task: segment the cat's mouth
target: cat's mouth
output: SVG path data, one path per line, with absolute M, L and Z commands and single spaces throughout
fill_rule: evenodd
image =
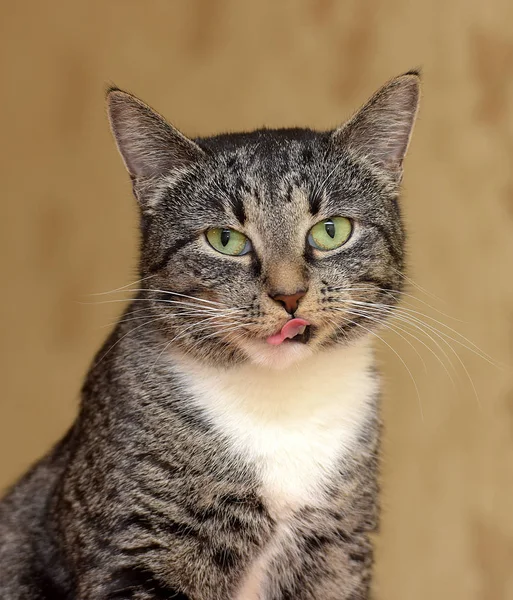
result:
M 310 323 L 304 319 L 298 318 L 294 318 L 286 322 L 280 331 L 268 337 L 266 340 L 268 344 L 276 346 L 286 342 L 292 342 L 305 344 L 310 340 L 312 327 Z

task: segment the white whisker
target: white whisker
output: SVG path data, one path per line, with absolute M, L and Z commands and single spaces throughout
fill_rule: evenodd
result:
M 159 353 L 157 357 L 153 363 L 144 381 L 145 383 L 153 371 L 154 368 L 160 359 L 163 354 L 171 344 L 180 339 L 183 338 L 187 331 L 194 327 L 202 324 L 215 318 L 218 318 L 218 314 L 214 317 L 210 317 L 206 319 L 201 320 L 186 328 L 186 329 L 181 331 L 181 333 L 165 343 L 163 350 Z M 207 330 L 207 327 L 203 328 Z M 209 325 L 214 325 L 213 323 Z
M 208 339 L 212 337 L 214 337 L 223 333 L 227 333 L 244 327 L 247 327 L 247 323 L 244 323 L 240 324 L 240 323 L 233 326 L 228 327 L 222 330 L 214 332 L 214 333 L 209 335 L 202 338 L 203 340 Z
M 97 296 L 106 295 L 126 290 L 126 291 L 130 291 L 128 288 L 131 286 L 141 282 L 147 280 L 156 276 L 156 274 L 152 275 L 150 275 L 143 278 L 130 283 L 118 288 L 116 288 L 112 290 L 102 292 L 87 294 L 90 296 Z M 138 290 L 133 290 L 136 291 Z
M 177 341 L 186 337 L 187 332 L 196 327 L 206 322 L 209 322 L 215 319 L 219 318 L 217 314 L 215 316 L 204 319 L 194 323 L 183 329 L 179 335 L 175 337 L 172 341 Z M 235 321 L 229 321 L 228 324 L 234 323 L 238 323 Z M 209 326 L 215 325 L 217 323 L 209 323 Z
M 424 420 L 424 414 L 419 390 L 416 382 L 411 371 L 404 360 L 396 350 L 387 342 L 380 336 L 376 333 L 369 329 L 363 326 L 355 321 L 349 319 L 349 322 L 356 326 L 360 327 L 369 333 L 373 335 L 383 342 L 399 359 L 407 371 L 412 381 L 415 388 L 422 420 Z
M 434 294 L 425 289 L 404 273 L 397 269 L 391 265 L 388 265 L 390 269 L 400 276 L 410 284 L 424 294 L 433 299 L 443 303 L 444 301 Z
M 133 333 L 141 328 L 154 322 L 158 321 L 162 319 L 162 316 L 145 322 L 130 330 L 126 333 L 113 344 L 100 358 L 95 364 L 95 367 L 102 362 L 107 355 L 124 339 L 129 335 Z
M 212 315 L 212 313 L 205 311 L 192 311 L 188 310 L 188 311 L 174 313 L 160 316 L 163 319 L 168 320 L 190 317 Z M 119 323 L 127 323 L 143 319 L 147 317 L 147 309 L 143 309 L 145 314 L 128 318 L 121 319 L 108 325 L 103 326 L 103 327 L 116 325 L 114 324 Z M 213 316 L 217 318 L 229 317 L 231 313 L 220 313 Z
M 417 349 L 410 340 L 396 330 L 402 331 L 411 335 L 413 335 L 396 325 L 392 325 L 391 323 L 383 321 L 383 319 L 376 318 L 372 315 L 365 311 L 361 310 L 348 310 L 344 309 L 343 312 L 359 316 L 365 317 L 371 321 L 376 323 L 380 326 L 386 328 L 395 333 L 405 341 L 413 350 L 417 355 L 422 363 L 424 371 L 427 372 L 427 367 L 425 362 L 423 358 Z
M 475 397 L 479 405 L 481 404 L 477 390 L 468 370 L 462 359 L 457 352 L 446 338 L 448 338 L 454 342 L 459 344 L 483 358 L 471 348 L 468 347 L 460 341 L 453 338 L 444 332 L 437 329 L 431 325 L 422 321 L 421 319 L 408 313 L 402 314 L 398 309 L 398 314 L 394 314 L 394 309 L 385 305 L 385 311 L 384 315 L 394 318 L 401 318 L 404 322 L 409 324 L 419 330 L 431 340 L 443 354 L 454 370 L 454 365 L 445 351 L 442 347 L 428 332 L 430 332 L 441 340 L 449 349 L 456 358 L 458 362 L 461 366 L 472 388 Z M 444 365 L 444 367 L 453 382 L 451 377 Z M 346 301 L 351 303 L 356 301 Z
M 403 297 L 406 297 L 416 301 L 447 318 L 459 322 L 464 322 L 462 320 L 452 316 L 438 309 L 427 302 L 410 293 L 401 290 L 387 289 L 381 288 L 377 286 L 363 286 L 359 287 L 343 286 L 330 288 L 333 291 L 369 291 L 374 292 L 378 291 L 392 296 L 397 295 L 401 296 L 401 301 L 406 302 Z M 413 305 L 415 304 L 409 303 L 407 304 L 415 306 Z
M 168 294 L 172 296 L 176 296 L 202 302 L 213 305 L 222 306 L 227 306 L 223 303 L 209 300 L 198 297 L 172 291 L 168 290 L 164 290 L 151 288 L 143 288 L 141 289 L 130 290 L 132 291 L 149 292 L 161 293 Z
M 376 312 L 379 319 L 376 321 L 382 326 L 388 328 L 393 324 L 388 321 L 384 321 L 384 317 L 388 317 L 392 320 L 397 319 L 402 323 L 411 327 L 414 327 L 429 338 L 440 351 L 446 359 L 453 370 L 457 373 L 453 364 L 449 356 L 444 349 L 432 336 L 419 326 L 402 317 L 389 312 L 383 312 L 383 309 L 375 308 L 371 309 Z M 447 374 L 453 386 L 456 387 L 456 384 L 451 374 L 446 365 L 434 350 L 427 344 L 417 336 L 407 329 L 401 327 L 396 324 L 392 325 L 397 328 L 414 339 L 428 350 L 437 360 L 441 365 Z M 367 314 L 362 312 L 362 315 Z
M 236 312 L 236 311 L 240 312 L 246 309 L 242 307 L 236 307 L 227 309 L 200 305 L 189 302 L 185 302 L 176 300 L 169 300 L 150 298 L 127 298 L 125 299 L 116 299 L 97 302 L 79 302 L 79 304 L 88 305 L 94 305 L 112 303 L 142 302 L 155 303 L 160 303 L 197 308 L 201 308 L 212 312 L 217 311 L 228 310 Z
M 381 303 L 372 303 L 389 309 L 390 311 L 394 311 L 411 314 L 413 319 L 413 315 L 419 315 L 445 328 L 461 338 L 460 340 L 453 338 L 443 331 L 443 334 L 456 343 L 457 343 L 474 353 L 484 360 L 497 367 L 498 363 L 490 356 L 478 347 L 477 345 L 453 328 L 439 320 L 424 313 L 413 309 L 399 306 L 400 307 L 393 307 L 389 305 Z M 405 294 L 424 304 L 447 317 L 453 318 L 431 306 L 427 303 L 409 294 Z M 355 291 L 369 289 L 373 288 L 348 288 L 340 287 L 341 290 Z M 354 302 L 363 302 L 368 305 L 371 304 L 367 302 L 352 300 Z M 461 339 L 471 346 L 469 348 Z M 404 293 L 400 292 L 394 291 L 394 293 Z

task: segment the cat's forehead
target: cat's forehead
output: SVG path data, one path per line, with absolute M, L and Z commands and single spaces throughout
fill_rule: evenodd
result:
M 228 175 L 227 191 L 229 192 L 228 211 L 232 211 L 235 206 L 241 207 L 236 212 L 245 214 L 243 226 L 260 229 L 268 238 L 274 231 L 281 237 L 286 233 L 290 236 L 304 220 L 308 220 L 313 211 L 314 198 L 316 191 L 317 178 L 311 164 L 308 168 L 285 161 L 283 156 L 255 161 L 249 164 L 232 178 Z
M 246 178 L 263 186 L 266 182 L 270 185 L 277 183 L 280 179 L 293 177 L 299 173 L 307 173 L 316 167 L 327 147 L 327 135 L 305 129 L 279 129 L 277 130 L 259 130 L 252 132 L 217 136 L 203 140 L 202 145 L 214 154 L 217 163 L 229 176 Z
M 248 191 L 241 199 L 243 203 L 246 220 L 245 226 L 249 230 L 257 231 L 268 240 L 276 236 L 279 241 L 286 238 L 293 242 L 297 234 L 302 228 L 303 223 L 309 222 L 311 215 L 310 199 L 312 194 L 311 185 L 284 176 L 281 181 L 276 181 L 275 186 L 264 186 L 258 193 L 254 193 L 259 187 L 259 182 L 254 183 L 253 191 Z
M 312 210 L 313 198 L 323 170 L 323 157 L 326 152 L 326 135 L 303 129 L 287 129 L 285 130 L 261 130 L 245 134 L 234 134 L 216 137 L 210 141 L 210 150 L 214 150 L 217 173 L 230 198 L 230 206 L 234 200 L 242 205 L 246 219 L 255 222 L 265 222 L 268 227 L 285 220 L 292 222 Z

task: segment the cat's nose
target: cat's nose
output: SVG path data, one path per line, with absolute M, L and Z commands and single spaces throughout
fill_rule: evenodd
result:
M 297 309 L 300 301 L 305 295 L 307 290 L 301 290 L 293 294 L 276 294 L 271 296 L 273 300 L 274 300 L 282 305 L 288 313 L 293 314 Z

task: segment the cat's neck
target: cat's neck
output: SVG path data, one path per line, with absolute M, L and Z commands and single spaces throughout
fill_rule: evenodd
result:
M 317 411 L 346 402 L 352 404 L 352 399 L 368 396 L 377 384 L 374 366 L 374 356 L 371 340 L 362 339 L 348 347 L 338 347 L 319 352 L 286 368 L 277 370 L 255 364 L 247 363 L 227 368 L 207 366 L 184 356 L 175 355 L 173 359 L 176 369 L 185 385 L 191 386 L 198 396 L 214 394 L 224 398 L 223 402 L 229 403 L 233 410 L 253 413 L 255 418 L 299 420 L 303 417 L 310 419 Z
M 362 340 L 357 344 L 344 348 L 327 350 L 282 370 L 273 370 L 260 366 L 247 364 L 225 369 L 203 366 L 182 357 L 176 357 L 174 370 L 193 404 L 202 411 L 208 421 L 233 450 L 233 455 L 254 466 L 261 482 L 261 493 L 277 518 L 303 506 L 322 504 L 326 487 L 338 471 L 340 464 L 358 454 L 359 439 L 365 429 L 372 428 L 377 421 L 378 380 L 373 367 L 373 353 L 369 341 Z

